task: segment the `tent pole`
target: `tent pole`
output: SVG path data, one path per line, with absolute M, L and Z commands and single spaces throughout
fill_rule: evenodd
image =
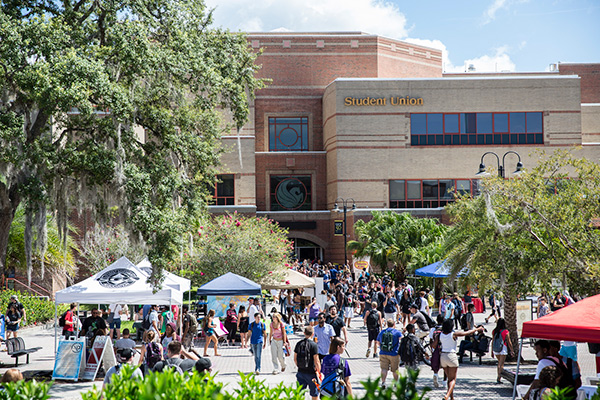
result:
M 54 343 L 55 357 L 56 359 L 57 351 L 57 311 L 57 305 L 55 301 L 55 318 L 54 323 L 55 321 L 54 328 Z
M 518 380 L 520 364 L 521 357 L 522 355 L 523 339 L 521 336 L 520 341 L 519 350 L 517 363 L 517 367 L 514 380 L 513 387 L 513 391 L 512 400 L 515 400 L 516 396 L 516 389 Z

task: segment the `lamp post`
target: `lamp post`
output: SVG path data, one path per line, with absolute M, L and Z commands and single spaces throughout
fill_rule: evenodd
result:
M 483 161 L 484 157 L 489 154 L 493 154 L 496 157 L 498 165 L 498 176 L 504 179 L 506 170 L 505 165 L 505 157 L 509 154 L 514 154 L 518 157 L 518 161 L 516 166 L 516 170 L 512 174 L 517 174 L 522 172 L 523 166 L 520 155 L 514 151 L 507 151 L 502 157 L 502 165 L 500 162 L 500 157 L 495 153 L 490 151 L 485 153 L 482 155 L 478 173 L 475 175 L 484 175 L 488 174 L 486 171 L 486 167 Z
M 338 206 L 338 200 L 343 206 L 343 219 L 344 227 L 343 231 L 344 237 L 344 266 L 347 261 L 347 213 L 348 207 L 351 203 L 351 209 L 353 212 L 356 208 L 356 204 L 354 199 L 350 198 L 346 199 L 339 197 L 335 200 L 334 207 L 334 212 L 339 212 L 341 211 Z

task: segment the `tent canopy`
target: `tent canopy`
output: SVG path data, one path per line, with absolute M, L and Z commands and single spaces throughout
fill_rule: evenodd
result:
M 524 321 L 521 338 L 534 338 L 552 340 L 564 340 L 578 342 L 583 342 L 600 343 L 600 295 L 595 295 L 563 308 L 550 314 L 532 321 Z
M 441 260 L 416 270 L 415 275 L 427 277 L 440 278 L 446 278 L 450 276 L 450 268 L 446 264 L 446 260 Z M 464 276 L 466 273 L 466 269 L 464 269 L 459 272 L 458 276 Z
M 256 283 L 244 277 L 229 272 L 219 277 L 214 279 L 198 288 L 197 294 L 200 296 L 224 296 L 247 295 L 254 295 L 261 296 L 261 287 Z
M 63 290 L 55 293 L 55 304 L 77 302 L 89 304 L 111 304 L 115 303 L 126 304 L 159 304 L 163 305 L 174 304 L 181 305 L 183 298 L 182 292 L 173 288 L 169 287 L 154 293 L 151 285 L 147 283 L 147 275 L 132 263 L 126 257 L 122 257 L 106 268 L 93 276 Z
M 191 280 L 187 279 L 174 274 L 164 270 L 165 279 L 163 283 L 163 287 L 166 286 L 171 287 L 182 292 L 185 292 L 191 290 Z M 152 270 L 152 266 L 148 259 L 146 258 L 136 265 L 137 267 L 144 272 L 150 277 Z
M 262 289 L 294 289 L 311 287 L 315 287 L 315 280 L 303 274 L 291 269 L 287 269 L 284 273 L 283 279 L 277 282 L 274 280 L 266 283 L 262 285 Z

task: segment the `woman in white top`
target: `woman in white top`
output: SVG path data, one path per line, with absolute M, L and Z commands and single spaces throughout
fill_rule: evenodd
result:
M 441 351 L 440 364 L 444 371 L 447 378 L 447 392 L 443 400 L 454 400 L 453 393 L 456 382 L 457 372 L 459 364 L 457 354 L 457 338 L 473 334 L 479 331 L 483 331 L 483 327 L 476 328 L 469 331 L 463 331 L 457 332 L 453 331 L 454 325 L 453 319 L 445 319 L 442 325 L 442 331 L 439 337 L 439 342 L 441 345 Z M 438 340 L 435 340 L 431 348 L 435 348 L 438 344 Z
M 121 315 L 123 308 L 121 304 L 109 304 L 109 320 L 112 313 L 112 319 L 109 323 L 109 329 L 110 327 L 109 336 L 112 340 L 114 329 L 117 333 L 117 339 L 121 339 L 121 330 L 120 332 L 121 324 Z

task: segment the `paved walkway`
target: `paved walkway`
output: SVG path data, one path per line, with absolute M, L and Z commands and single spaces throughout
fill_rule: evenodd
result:
M 496 384 L 496 366 L 489 354 L 483 358 L 484 365 L 478 365 L 476 359 L 471 363 L 467 361 L 459 368 L 455 396 L 456 400 L 495 399 L 511 398 L 512 386 L 507 383 Z M 352 321 L 352 327 L 349 332 L 348 357 L 352 373 L 351 382 L 354 390 L 360 392 L 362 388 L 360 381 L 379 376 L 379 361 L 373 357 L 365 358 L 367 333 L 362 327 L 362 321 L 357 318 Z M 28 375 L 42 372 L 50 375 L 54 365 L 54 329 L 33 328 L 21 331 L 21 335 L 28 346 L 40 346 L 44 348 L 30 356 L 30 364 L 25 364 L 25 358 L 19 359 L 19 368 Z M 210 356 L 213 366 L 213 371 L 218 371 L 218 379 L 227 383 L 229 388 L 236 387 L 239 380 L 237 370 L 248 373 L 254 371 L 253 357 L 247 350 L 236 347 L 220 347 L 221 357 Z M 279 383 L 294 384 L 296 368 L 293 364 L 293 357 L 286 358 L 287 368 L 285 373 L 274 375 L 270 373 L 272 369 L 271 354 L 269 346 L 263 351 L 262 364 L 263 373 L 259 377 L 272 386 Z M 51 399 L 81 399 L 81 393 L 88 391 L 94 385 L 101 386 L 102 382 L 66 382 L 56 381 L 51 390 Z M 579 345 L 579 357 L 584 376 L 595 376 L 594 357 L 588 353 L 586 345 Z M 422 365 L 419 382 L 419 386 L 433 386 L 432 373 L 429 367 Z M 2 351 L 0 360 L 4 365 L 0 367 L 0 374 L 14 365 L 14 360 Z M 443 388 L 434 389 L 428 394 L 431 399 L 442 398 L 445 392 Z M 524 345 L 523 355 L 526 360 L 535 360 L 533 349 Z M 290 337 L 293 346 L 303 336 L 296 334 Z M 483 314 L 476 314 L 476 322 L 483 322 Z M 491 322 L 487 326 L 489 336 L 494 326 Z M 391 381 L 391 374 L 388 374 L 388 385 Z M 208 354 L 214 354 L 211 349 Z

